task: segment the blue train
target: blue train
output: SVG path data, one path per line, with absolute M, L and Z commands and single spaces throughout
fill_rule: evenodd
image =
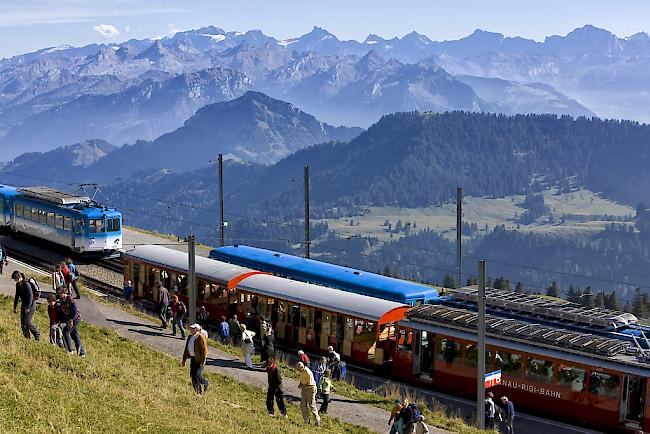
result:
M 45 187 L 25 187 L 17 188 L 0 184 L 0 226 L 9 227 L 12 231 L 25 234 L 67 247 L 75 252 L 87 255 L 112 256 L 122 248 L 122 216 L 120 212 L 100 205 L 86 196 L 68 193 Z
M 254 247 L 239 245 L 234 245 L 213 249 L 210 253 L 209 258 L 261 271 L 296 280 L 335 288 L 346 291 L 412 305 L 427 303 L 437 299 L 441 296 L 436 288 L 426 285 L 393 278 L 327 263 Z

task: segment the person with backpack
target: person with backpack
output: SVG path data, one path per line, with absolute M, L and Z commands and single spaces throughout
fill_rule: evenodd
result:
M 273 358 L 269 358 L 266 363 L 266 370 L 268 378 L 268 384 L 266 402 L 267 410 L 270 416 L 274 416 L 274 402 L 273 404 L 274 397 L 281 414 L 284 418 L 288 418 L 283 396 L 282 379 L 279 368 Z
M 59 304 L 54 294 L 49 294 L 47 298 L 48 306 L 48 315 L 50 323 L 50 333 L 49 331 L 50 343 L 52 346 L 56 345 L 63 349 L 64 346 L 64 341 L 63 343 L 61 324 L 57 316 L 57 312 L 59 309 Z
M 236 315 L 233 315 L 229 322 L 229 332 L 231 339 L 231 344 L 234 346 L 241 346 L 241 326 Z
M 66 348 L 70 354 L 76 353 L 79 357 L 85 357 L 85 350 L 78 331 L 78 326 L 81 320 L 80 312 L 76 304 L 68 293 L 64 290 L 62 290 L 59 295 L 60 299 L 59 308 L 57 312 L 57 319 L 65 325 L 63 329 L 63 337 Z M 73 349 L 72 341 L 74 341 L 74 345 L 76 352 Z
M 60 290 L 65 290 L 65 280 L 60 264 L 56 264 L 52 276 L 52 287 L 55 294 L 58 294 Z
M 485 404 L 485 429 L 495 429 L 495 419 L 496 409 L 495 404 L 493 398 L 494 396 L 492 392 L 488 392 L 487 397 L 486 395 L 484 406 Z
M 421 415 L 416 425 L 416 427 L 415 434 L 427 434 L 430 432 L 428 427 L 424 421 L 425 420 L 424 416 Z
M 13 308 L 15 314 L 19 299 L 21 303 L 20 318 L 22 331 L 25 338 L 30 339 L 30 332 L 36 341 L 40 341 L 40 332 L 33 322 L 33 316 L 36 310 L 36 301 L 40 296 L 40 288 L 34 286 L 26 279 L 25 275 L 17 270 L 12 273 L 12 278 L 16 283 L 16 290 Z
M 244 359 L 246 365 L 249 369 L 253 369 L 252 357 L 254 353 L 254 346 L 253 341 L 255 333 L 247 329 L 246 325 L 241 324 L 240 328 L 241 332 L 241 343 L 242 351 Z
M 80 292 L 78 288 L 78 284 L 77 282 L 79 278 L 79 274 L 78 270 L 76 266 L 70 258 L 66 258 L 64 262 L 68 269 L 69 273 L 70 284 L 73 290 L 75 291 L 76 299 L 80 299 Z
M 8 265 L 6 250 L 5 250 L 4 246 L 0 245 L 0 275 L 4 274 L 3 273 L 3 267 L 7 265 Z
M 330 402 L 330 394 L 333 389 L 331 377 L 332 373 L 331 369 L 326 369 L 323 375 L 321 375 L 318 381 L 318 390 L 322 398 L 322 403 L 318 413 L 327 414 L 329 402 Z
M 412 403 L 405 399 L 403 403 L 404 407 L 401 411 L 398 417 L 398 421 L 401 421 L 402 431 L 400 431 L 404 434 L 414 434 L 415 432 L 417 423 L 421 417 L 421 413 L 419 408 L 416 404 Z
M 176 332 L 177 326 L 180 330 L 182 339 L 186 339 L 186 335 L 183 323 L 183 319 L 187 312 L 187 310 L 183 302 L 179 300 L 178 296 L 174 295 L 172 298 L 171 306 L 172 316 L 172 332 L 173 336 L 176 336 Z
M 391 411 L 390 416 L 388 422 L 390 429 L 389 434 L 398 434 L 399 430 L 398 431 L 397 420 L 400 413 L 403 408 L 403 399 L 397 399 L 394 403 L 395 405 Z
M 71 273 L 64 260 L 59 263 L 61 273 L 63 274 L 65 285 L 66 290 L 68 294 L 68 295 L 72 296 L 71 283 L 72 279 L 71 277 Z

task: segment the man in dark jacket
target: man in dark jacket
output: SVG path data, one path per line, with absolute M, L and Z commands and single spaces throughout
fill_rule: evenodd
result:
M 0 275 L 3 274 L 3 267 L 8 264 L 7 260 L 7 257 L 5 249 L 1 244 L 0 247 Z
M 76 350 L 76 354 L 81 357 L 85 357 L 85 350 L 78 331 L 78 326 L 81 320 L 80 312 L 76 304 L 67 291 L 64 290 L 59 292 L 60 300 L 57 313 L 57 318 L 61 323 L 65 324 L 63 331 L 63 337 L 66 348 L 69 353 L 74 353 L 73 348 L 72 341 L 74 341 L 74 346 Z
M 161 282 L 156 282 L 156 286 L 158 290 L 158 298 L 159 316 L 162 323 L 161 328 L 167 328 L 168 323 L 167 310 L 170 301 L 169 294 L 168 290 L 163 286 Z
M 25 338 L 30 339 L 30 331 L 36 341 L 40 341 L 40 332 L 34 324 L 32 319 L 36 309 L 36 303 L 33 296 L 33 290 L 31 284 L 28 282 L 23 273 L 16 270 L 12 274 L 12 278 L 16 283 L 16 290 L 13 308 L 15 314 L 19 298 L 21 302 L 20 317 L 22 330 Z
M 274 396 L 282 417 L 287 418 L 287 413 L 283 397 L 282 379 L 280 371 L 273 358 L 269 358 L 267 361 L 267 366 L 266 370 L 268 377 L 268 384 L 266 404 L 269 415 L 274 416 L 274 402 L 273 404 Z
M 506 396 L 501 397 L 501 401 L 503 405 L 503 422 L 506 434 L 514 434 L 514 422 L 515 412 L 513 403 Z

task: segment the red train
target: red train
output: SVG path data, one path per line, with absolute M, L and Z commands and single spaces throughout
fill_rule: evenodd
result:
M 351 363 L 378 370 L 402 381 L 470 397 L 475 396 L 477 364 L 475 294 L 470 290 L 462 291 L 431 304 L 412 306 L 306 283 L 294 281 L 206 258 L 196 257 L 196 270 L 198 294 L 197 304 L 206 306 L 212 319 L 227 315 L 251 313 L 255 318 L 271 320 L 279 341 L 319 353 L 332 344 Z M 599 309 L 588 310 L 570 303 L 490 290 L 488 297 L 486 369 L 502 371 L 502 383 L 493 389 L 497 396 L 506 395 L 528 412 L 610 432 L 631 433 L 650 432 L 650 364 L 642 345 L 633 345 L 635 339 L 645 343 L 643 329 L 630 314 Z M 187 254 L 158 246 L 139 246 L 125 254 L 125 279 L 132 280 L 137 297 L 156 300 L 154 282 L 159 281 L 183 297 L 187 297 Z

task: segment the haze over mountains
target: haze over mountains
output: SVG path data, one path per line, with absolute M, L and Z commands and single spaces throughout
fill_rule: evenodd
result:
M 540 42 L 480 31 L 460 40 L 436 42 L 414 32 L 401 38 L 386 39 L 370 34 L 364 42 L 342 41 L 320 27 L 296 39 L 277 40 L 258 31 L 226 32 L 214 26 L 180 33 L 158 40 L 131 40 L 120 44 L 54 47 L 0 61 L 0 145 L 7 160 L 25 151 L 44 150 L 92 139 L 103 139 L 119 146 L 139 139 L 152 140 L 181 126 L 195 111 L 206 104 L 233 99 L 252 89 L 293 104 L 329 124 L 368 127 L 382 115 L 402 111 L 489 111 L 501 113 L 549 113 L 647 120 L 645 108 L 650 100 L 650 40 L 645 33 L 623 38 L 587 25 L 564 36 L 552 36 Z

